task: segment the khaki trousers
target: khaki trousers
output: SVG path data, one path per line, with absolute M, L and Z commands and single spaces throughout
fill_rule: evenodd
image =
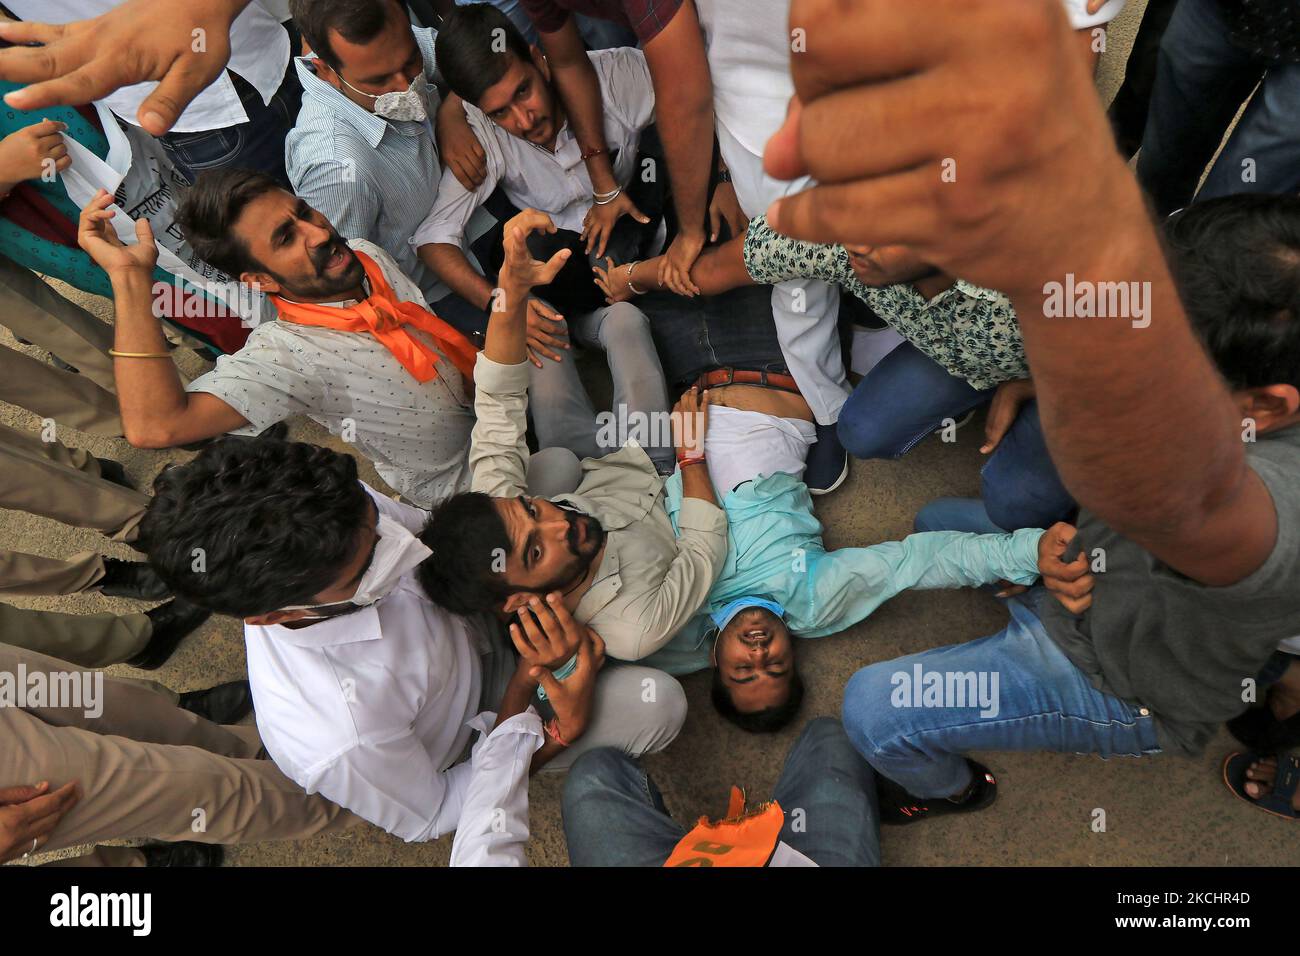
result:
M 152 637 L 152 621 L 144 612 L 119 615 L 109 613 L 91 614 L 71 614 L 53 611 L 24 609 L 0 602 L 0 643 L 46 655 L 86 668 L 100 668 L 127 661 L 143 651 Z
M 105 571 L 103 556 L 95 552 L 79 552 L 65 560 L 15 551 L 0 549 L 0 595 L 13 594 L 44 596 L 70 595 L 86 590 L 103 578 Z
M 120 436 L 122 432 L 113 376 L 112 360 L 107 353 L 114 339 L 111 327 L 55 291 L 40 276 L 0 255 L 0 323 L 8 327 L 16 336 L 46 349 L 78 369 L 80 374 L 70 373 L 15 350 L 0 347 L 0 400 L 9 402 L 66 425 L 93 434 Z
M 43 442 L 38 434 L 0 425 L 0 508 L 23 511 L 51 518 L 73 526 L 96 529 L 115 540 L 130 541 L 136 537 L 138 524 L 149 503 L 149 496 L 101 479 L 97 460 L 84 450 L 68 448 L 58 441 Z
M 87 718 L 86 707 L 0 707 L 0 787 L 48 780 L 52 789 L 76 779 L 82 794 L 78 803 L 60 820 L 44 850 L 111 840 L 139 838 L 224 844 L 300 839 L 343 830 L 362 822 L 356 816 L 318 795 L 309 795 L 266 759 L 256 759 L 262 745 L 254 727 L 217 725 L 175 706 L 173 697 L 154 684 L 103 676 L 102 714 Z M 0 671 L 17 675 L 20 663 L 28 671 L 85 672 L 70 663 L 0 644 Z M 110 851 L 96 860 L 129 859 L 131 855 Z

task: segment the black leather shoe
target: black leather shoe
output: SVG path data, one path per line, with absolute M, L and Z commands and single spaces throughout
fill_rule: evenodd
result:
M 147 843 L 137 848 L 145 857 L 147 867 L 217 867 L 221 865 L 224 858 L 223 846 L 186 841 L 173 843 L 159 842 Z
M 112 558 L 104 558 L 104 575 L 94 587 L 105 595 L 151 601 L 159 601 L 171 596 L 171 591 L 149 564 Z
M 245 679 L 217 685 L 209 689 L 179 694 L 178 706 L 215 723 L 225 725 L 235 724 L 253 710 L 253 701 L 250 683 Z
M 184 638 L 198 627 L 210 616 L 211 612 L 177 598 L 145 612 L 153 624 L 152 634 L 148 643 L 141 653 L 125 662 L 130 666 L 145 670 L 156 669 L 164 664 Z
M 135 490 L 126 474 L 124 467 L 121 463 L 115 460 L 103 458 L 97 458 L 101 478 L 109 482 L 129 489 Z

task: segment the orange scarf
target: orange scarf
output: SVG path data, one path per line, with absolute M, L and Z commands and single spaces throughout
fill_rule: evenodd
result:
M 763 805 L 751 812 L 746 812 L 744 791 L 733 785 L 726 819 L 714 822 L 702 816 L 695 827 L 678 844 L 665 862 L 663 867 L 762 867 L 767 865 L 775 850 L 784 821 L 784 810 L 774 801 Z
M 410 325 L 429 334 L 464 377 L 468 386 L 472 385 L 474 364 L 478 350 L 463 334 L 419 304 L 398 300 L 377 264 L 363 252 L 353 250 L 363 266 L 372 295 L 349 308 L 291 302 L 278 296 L 272 296 L 280 317 L 288 322 L 352 332 L 370 332 L 421 384 L 437 377 L 435 365 L 440 359 L 435 351 L 410 333 L 404 326 Z

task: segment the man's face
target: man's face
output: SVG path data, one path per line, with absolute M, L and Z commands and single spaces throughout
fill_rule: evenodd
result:
M 752 713 L 783 704 L 788 699 L 795 666 L 792 640 L 789 630 L 781 619 L 765 608 L 753 607 L 739 612 L 727 625 L 718 637 L 714 652 L 714 663 L 721 679 L 737 710 L 743 713 Z
M 935 271 L 907 246 L 895 245 L 882 247 L 864 246 L 846 246 L 850 254 L 850 260 L 855 274 L 863 284 L 872 287 L 882 287 L 912 281 Z
M 234 225 L 234 233 L 246 246 L 261 271 L 243 273 L 240 279 L 249 284 L 257 284 L 265 291 L 303 302 L 328 302 L 353 297 L 358 291 L 365 272 L 362 263 L 324 216 L 287 191 L 276 190 L 264 194 L 247 205 Z
M 318 75 L 350 100 L 370 112 L 374 111 L 376 97 L 385 93 L 405 91 L 424 70 L 424 58 L 412 32 L 410 23 L 394 0 L 384 27 L 376 37 L 362 45 L 348 41 L 336 29 L 328 33 L 329 45 L 340 66 L 337 72 L 316 60 Z
M 493 503 L 505 524 L 510 543 L 510 553 L 506 556 L 505 579 L 512 589 L 526 594 L 514 594 L 506 603 L 506 611 L 513 611 L 531 594 L 571 588 L 586 574 L 604 546 L 605 532 L 597 519 L 559 506 L 545 499 L 521 496 L 514 498 L 496 498 Z
M 544 62 L 534 49 L 534 60 L 523 61 L 511 56 L 511 64 L 502 79 L 484 92 L 476 105 L 495 123 L 511 134 L 545 148 L 552 148 L 558 131 L 555 103 Z

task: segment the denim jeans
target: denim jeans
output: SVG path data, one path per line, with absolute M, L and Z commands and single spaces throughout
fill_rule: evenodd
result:
M 770 371 L 788 374 L 773 318 L 770 286 L 752 286 L 733 290 L 720 295 L 688 298 L 669 293 L 652 293 L 635 301 L 650 318 L 654 339 L 671 391 L 678 392 L 704 372 L 723 367 Z
M 821 866 L 876 866 L 880 865 L 878 808 L 872 771 L 855 751 L 838 720 L 823 717 L 810 721 L 790 751 L 773 796 L 788 816 L 779 839 Z M 563 823 L 572 866 L 661 866 L 688 830 L 670 816 L 659 790 L 638 764 L 617 750 L 606 748 L 587 752 L 573 764 L 565 784 L 562 803 Z
M 845 686 L 843 724 L 854 745 L 875 770 L 920 798 L 947 797 L 963 791 L 970 783 L 972 773 L 963 756 L 970 751 L 1049 751 L 1139 756 L 1160 751 L 1151 713 L 1096 689 L 1050 638 L 1033 608 L 1037 600 L 1053 600 L 1039 591 L 1006 602 L 1012 616 L 1006 628 L 990 637 L 877 663 L 858 671 Z M 944 691 L 935 702 L 920 691 L 931 684 L 930 674 L 937 674 Z M 969 689 L 973 678 L 979 691 Z
M 230 74 L 248 117 L 248 121 L 226 128 L 164 135 L 160 140 L 175 168 L 193 184 L 198 175 L 207 170 L 234 167 L 258 170 L 273 177 L 292 192 L 285 166 L 285 138 L 296 122 L 302 91 L 291 55 L 284 79 L 269 103 L 265 105 L 256 88 L 235 73 Z
M 1194 195 L 1201 200 L 1245 192 L 1295 194 L 1300 186 L 1300 64 L 1258 60 L 1232 43 L 1229 24 L 1217 0 L 1180 0 L 1162 41 L 1155 85 L 1137 168 L 1138 178 L 1162 217 L 1190 203 Z M 1262 83 L 1198 194 L 1195 188 L 1236 113 L 1261 79 Z M 1255 173 L 1249 182 L 1244 175 L 1247 168 Z
M 940 426 L 945 418 L 956 418 L 991 399 L 994 389 L 979 391 L 949 372 L 909 342 L 903 342 L 870 371 L 846 402 L 839 420 L 839 440 L 850 453 L 859 458 L 900 458 Z M 1012 531 L 1029 527 L 1046 527 L 1071 515 L 1076 505 L 1061 482 L 1045 445 L 1036 401 L 1026 404 L 981 471 L 982 496 L 997 530 Z

